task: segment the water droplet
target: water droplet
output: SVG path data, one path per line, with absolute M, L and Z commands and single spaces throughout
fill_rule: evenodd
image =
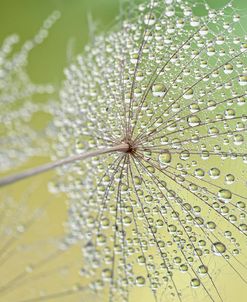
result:
M 205 174 L 204 170 L 200 169 L 202 168 L 197 168 L 199 169 L 196 169 L 194 173 L 197 178 L 203 178 Z
M 214 254 L 218 256 L 222 256 L 222 253 L 223 255 L 226 251 L 226 248 L 224 244 L 220 242 L 216 242 L 212 244 L 211 249 Z
M 145 24 L 150 26 L 155 24 L 156 20 L 156 18 L 154 14 L 148 14 L 144 16 L 144 24 Z
M 199 279 L 195 278 L 193 278 L 190 283 L 192 288 L 196 288 L 200 286 L 201 283 Z
M 165 85 L 160 83 L 156 83 L 158 84 L 154 84 L 152 87 L 152 92 L 154 97 L 163 97 L 165 95 L 166 89 Z
M 186 99 L 187 100 L 192 98 L 194 94 L 194 93 L 193 89 L 189 88 L 190 89 L 186 88 L 184 92 L 184 96 L 183 94 L 184 99 Z
M 207 266 L 203 265 L 200 265 L 198 269 L 198 273 L 201 275 L 206 275 L 208 273 L 208 269 Z
M 225 177 L 225 180 L 226 184 L 232 184 L 235 180 L 235 176 L 231 174 L 227 174 Z
M 143 276 L 139 276 L 136 278 L 136 282 L 137 286 L 144 286 L 145 284 L 145 278 Z
M 165 166 L 170 164 L 172 159 L 171 154 L 167 149 L 166 151 L 161 153 L 159 156 L 159 161 L 161 165 L 161 166 Z
M 241 75 L 239 78 L 239 83 L 242 87 L 243 86 L 247 85 L 247 76 L 245 75 Z
M 200 118 L 194 115 L 190 116 L 189 116 L 187 120 L 189 126 L 193 127 L 198 126 L 201 122 L 201 120 L 199 119 Z
M 217 179 L 220 175 L 220 170 L 218 168 L 214 167 L 215 168 L 211 168 L 209 172 L 210 177 L 213 179 Z
M 227 74 L 231 74 L 233 71 L 233 65 L 231 64 L 226 64 L 224 67 L 224 73 Z
M 218 196 L 219 200 L 225 203 L 227 203 L 231 200 L 232 196 L 232 194 L 229 190 L 225 189 L 220 189 L 218 193 Z

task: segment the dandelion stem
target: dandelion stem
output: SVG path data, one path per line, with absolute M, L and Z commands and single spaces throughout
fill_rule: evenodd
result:
M 103 148 L 96 150 L 87 152 L 72 156 L 49 163 L 43 165 L 12 175 L 0 179 L 0 187 L 12 184 L 23 179 L 37 175 L 53 169 L 57 167 L 62 166 L 66 164 L 72 163 L 76 161 L 85 159 L 108 153 L 117 152 L 127 152 L 129 149 L 129 145 L 124 143 L 122 144 L 107 148 Z

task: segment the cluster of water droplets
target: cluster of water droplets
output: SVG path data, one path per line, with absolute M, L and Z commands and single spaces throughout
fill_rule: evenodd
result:
M 28 62 L 28 57 L 31 51 L 38 45 L 42 43 L 47 38 L 49 30 L 60 16 L 60 12 L 55 12 L 44 21 L 43 25 L 33 39 L 26 41 L 20 48 L 18 45 L 20 39 L 18 35 L 14 34 L 6 38 L 3 42 L 0 48 L 0 142 L 1 146 L 0 157 L 0 167 L 1 171 L 16 167 L 21 163 L 33 156 L 37 156 L 44 153 L 47 138 L 44 138 L 45 133 L 37 133 L 36 129 L 32 126 L 31 122 L 34 116 L 39 112 L 49 112 L 49 106 L 47 106 L 47 99 L 54 91 L 54 87 L 49 84 L 34 84 L 29 77 L 27 70 Z M 37 102 L 37 96 L 41 96 L 42 100 Z
M 238 255 L 244 252 L 247 231 L 246 216 L 246 145 L 246 86 L 247 82 L 246 57 L 247 44 L 246 32 L 242 26 L 240 14 L 231 1 L 221 9 L 213 9 L 204 1 L 198 4 L 180 0 L 152 1 L 126 12 L 127 17 L 113 33 L 99 36 L 95 41 L 65 72 L 66 79 L 61 96 L 61 106 L 55 119 L 59 139 L 55 146 L 57 158 L 104 146 L 116 145 L 131 138 L 137 149 L 131 154 L 112 154 L 90 160 L 85 163 L 74 163 L 68 172 L 67 167 L 60 169 L 57 183 L 50 184 L 53 190 L 61 190 L 67 193 L 69 200 L 69 223 L 73 237 L 82 243 L 83 258 L 81 274 L 92 282 L 91 288 L 108 291 L 109 301 L 128 301 L 131 288 L 144 285 L 150 288 L 155 299 L 160 296 L 165 288 L 166 296 L 175 301 L 185 301 L 187 287 L 200 289 L 200 295 L 208 296 L 208 301 L 222 301 L 222 294 L 215 283 L 216 259 L 221 256 L 221 264 L 231 267 L 236 277 L 245 282 L 246 268 L 243 259 Z
M 214 301 L 227 301 L 217 280 L 221 267 L 230 269 L 234 277 L 246 284 L 245 250 L 247 229 L 246 218 L 246 122 L 247 118 L 246 103 L 246 55 L 247 45 L 246 32 L 241 23 L 241 14 L 231 1 L 222 8 L 213 9 L 204 1 L 166 0 L 152 0 L 135 7 L 128 0 L 119 22 L 112 32 L 100 35 L 65 71 L 66 80 L 61 95 L 60 107 L 33 102 L 33 95 L 53 93 L 51 85 L 33 85 L 26 72 L 28 53 L 46 38 L 49 29 L 60 15 L 56 12 L 48 18 L 34 39 L 25 43 L 19 52 L 11 56 L 13 47 L 19 40 L 15 35 L 6 39 L 0 50 L 0 91 L 1 133 L 7 133 L 7 137 L 1 134 L 1 170 L 8 169 L 45 150 L 41 134 L 32 129 L 31 120 L 36 113 L 42 111 L 54 115 L 55 134 L 53 160 L 99 148 L 113 146 L 126 142 L 132 144 L 133 149 L 130 153 L 117 152 L 59 168 L 56 179 L 49 183 L 50 192 L 66 192 L 69 208 L 68 235 L 61 234 L 63 241 L 51 238 L 53 249 L 45 257 L 36 259 L 36 264 L 27 266 L 25 272 L 17 276 L 17 282 L 23 281 L 37 267 L 53 260 L 77 242 L 81 245 L 82 254 L 80 274 L 84 284 L 101 295 L 99 299 L 113 301 L 130 301 L 135 288 L 149 289 L 155 301 L 191 301 L 191 297 Z M 10 259 L 9 249 L 42 214 L 34 210 L 25 212 L 26 205 L 12 208 L 12 202 L 5 199 L 0 208 L 1 214 L 10 212 L 9 225 L 1 225 L 7 245 L 3 245 L 3 260 Z M 0 286 L 1 295 L 16 285 L 16 277 Z M 82 286 L 77 286 L 63 294 L 70 295 L 82 290 Z M 34 301 L 49 299 L 53 297 L 42 293 Z M 44 202 L 43 213 L 47 209 Z

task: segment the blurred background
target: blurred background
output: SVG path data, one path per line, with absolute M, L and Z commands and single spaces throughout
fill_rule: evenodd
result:
M 92 26 L 88 24 L 96 23 L 98 33 L 111 25 L 118 14 L 119 8 L 119 3 L 115 0 L 57 0 L 24 0 L 20 1 L 16 0 L 0 0 L 0 17 L 1 21 L 0 40 L 11 34 L 16 33 L 20 36 L 22 42 L 33 37 L 40 27 L 45 19 L 55 10 L 59 10 L 62 16 L 53 27 L 50 31 L 48 40 L 31 52 L 29 60 L 29 71 L 33 81 L 59 83 L 63 77 L 63 69 L 74 55 L 82 51 L 85 44 L 89 42 L 92 35 Z

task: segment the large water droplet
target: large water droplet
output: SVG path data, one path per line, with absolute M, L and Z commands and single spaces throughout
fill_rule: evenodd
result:
M 231 200 L 232 196 L 232 194 L 229 190 L 225 189 L 220 189 L 218 193 L 218 196 L 219 200 L 225 203 L 227 203 Z
M 171 158 L 171 154 L 167 149 L 166 151 L 161 153 L 159 156 L 159 161 L 161 165 L 161 166 L 165 166 L 170 164 L 172 157 Z
M 199 117 L 198 117 L 194 115 L 193 115 L 189 117 L 188 117 L 187 121 L 189 126 L 194 127 L 194 126 L 198 126 L 199 125 L 201 121 L 200 121 Z
M 222 253 L 223 255 L 226 251 L 226 248 L 224 244 L 220 242 L 216 242 L 212 244 L 211 249 L 214 254 L 218 256 L 222 256 Z

